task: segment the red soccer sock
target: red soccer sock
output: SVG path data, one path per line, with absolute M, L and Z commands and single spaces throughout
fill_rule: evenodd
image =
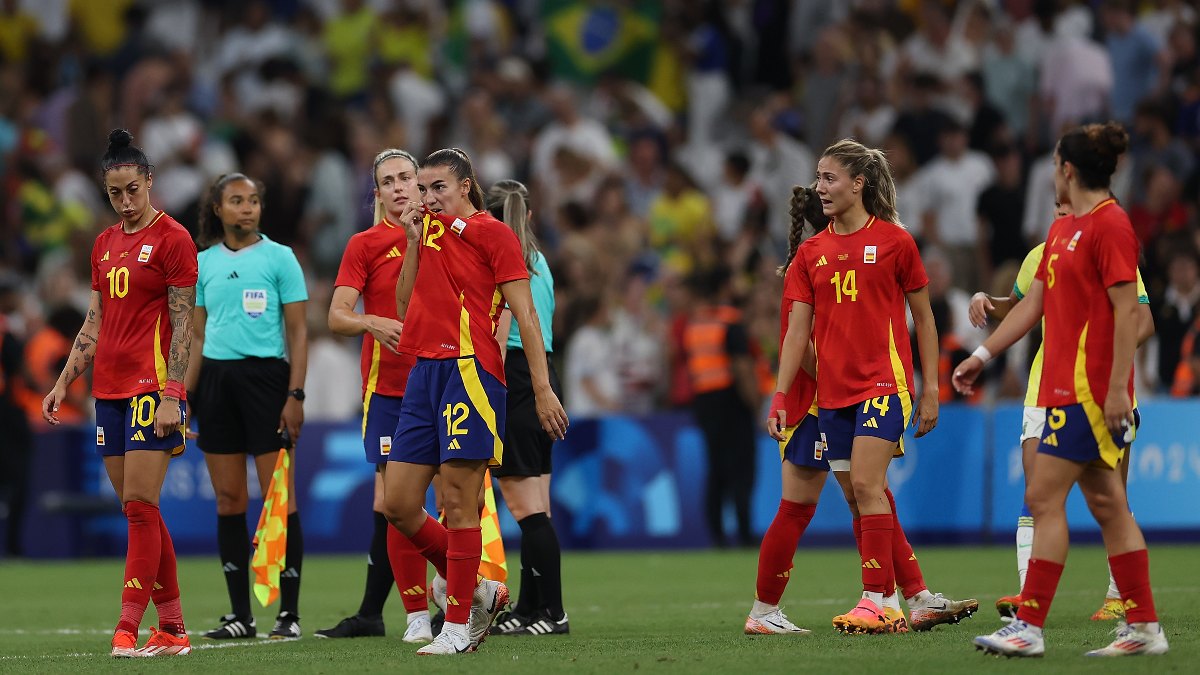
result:
M 865 591 L 887 594 L 889 585 L 894 586 L 894 573 L 892 569 L 892 540 L 893 514 L 878 514 L 861 516 L 862 544 L 862 572 L 863 586 Z
M 397 588 L 400 593 L 406 612 L 409 613 L 428 610 L 428 603 L 426 594 L 427 576 L 427 561 L 410 540 L 394 528 L 389 528 L 387 534 L 387 554 Z
M 160 516 L 159 507 L 142 501 L 129 501 L 124 509 L 128 522 L 128 541 L 121 614 L 116 629 L 130 632 L 136 636 L 144 613 L 150 600 L 151 592 L 155 583 L 161 555 Z
M 1109 557 L 1109 565 L 1125 606 L 1125 620 L 1130 623 L 1156 622 L 1157 616 L 1150 582 L 1148 552 L 1145 548 L 1115 556 Z
M 1018 612 L 1018 619 L 1040 628 L 1043 627 L 1065 566 L 1051 561 L 1031 559 L 1024 587 L 1021 592 L 1022 603 Z
M 156 581 L 151 592 L 151 598 L 156 608 L 159 618 L 160 630 L 178 636 L 186 633 L 181 607 L 177 571 L 177 562 L 172 540 L 167 527 L 159 512 L 158 517 L 161 546 L 159 564 Z
M 477 582 L 477 573 L 482 554 L 481 528 L 456 528 L 448 529 L 447 576 L 447 599 L 446 622 L 461 624 L 468 623 L 475 589 Z
M 927 589 L 919 563 L 899 521 L 894 497 L 889 488 L 885 493 L 891 506 L 894 521 L 893 526 L 892 552 L 895 580 L 906 598 L 912 597 Z
M 803 504 L 785 500 L 781 500 L 777 513 L 762 540 L 758 565 L 757 588 L 757 599 L 766 604 L 777 605 L 788 583 L 792 566 L 792 560 L 800 540 L 815 512 L 816 504 Z
M 418 532 L 409 538 L 412 544 L 419 553 L 434 566 L 438 573 L 448 580 L 447 569 L 447 558 L 448 540 L 447 529 L 435 519 L 427 514 L 427 519 Z

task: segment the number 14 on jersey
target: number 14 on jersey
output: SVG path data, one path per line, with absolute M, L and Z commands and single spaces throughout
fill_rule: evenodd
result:
M 837 303 L 842 303 L 844 297 L 849 298 L 848 302 L 856 302 L 857 298 L 858 290 L 856 286 L 856 271 L 852 269 L 843 273 L 839 271 L 834 273 L 829 282 L 835 287 Z

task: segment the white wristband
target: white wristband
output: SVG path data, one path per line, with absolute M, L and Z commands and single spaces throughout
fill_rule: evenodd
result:
M 972 356 L 978 358 L 984 365 L 994 358 L 990 351 L 981 345 L 972 353 Z

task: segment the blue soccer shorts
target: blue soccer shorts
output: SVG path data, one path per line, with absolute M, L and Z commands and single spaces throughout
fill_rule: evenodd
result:
M 427 465 L 438 465 L 452 459 L 485 460 L 492 466 L 500 466 L 503 458 L 507 393 L 506 387 L 494 376 L 483 369 L 474 356 L 454 359 L 419 359 L 411 370 L 388 460 Z
M 182 430 L 187 427 L 182 404 L 180 430 L 160 439 L 154 432 L 154 421 L 161 398 L 157 391 L 122 399 L 99 399 L 95 400 L 96 418 L 96 445 L 98 453 L 103 456 L 122 456 L 129 450 L 147 450 L 170 451 L 173 457 L 182 454 L 186 446 Z

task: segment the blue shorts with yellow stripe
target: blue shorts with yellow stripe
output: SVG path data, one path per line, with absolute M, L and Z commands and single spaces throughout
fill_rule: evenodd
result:
M 1134 412 L 1135 423 L 1130 430 L 1120 435 L 1111 434 L 1105 422 L 1103 408 L 1092 400 L 1067 406 L 1047 408 L 1046 421 L 1038 452 L 1075 462 L 1091 464 L 1112 468 L 1119 466 L 1132 442 L 1141 421 L 1140 413 L 1135 407 Z
M 903 435 L 913 413 L 912 399 L 907 391 L 901 393 L 867 399 L 860 403 L 840 409 L 820 409 L 818 413 L 820 430 L 827 443 L 827 458 L 832 461 L 845 461 L 850 459 L 855 437 L 863 436 L 879 438 L 899 444 L 894 456 L 902 456 L 904 450 Z
M 830 468 L 829 462 L 826 456 L 826 444 L 820 432 L 817 416 L 811 413 L 806 415 L 799 425 L 787 428 L 783 431 L 784 441 L 779 443 L 781 457 L 781 461 L 785 460 L 797 466 L 813 468 L 828 472 Z
M 100 456 L 123 456 L 127 451 L 136 450 L 170 451 L 173 457 L 182 454 L 186 447 L 182 431 L 187 425 L 182 409 L 180 430 L 160 439 L 154 432 L 154 422 L 161 399 L 159 392 L 151 392 L 123 399 L 99 399 L 95 400 L 96 420 L 96 447 Z
M 382 395 L 375 392 L 368 392 L 364 398 L 364 407 L 362 428 L 364 449 L 367 462 L 378 465 L 388 461 L 393 443 L 393 435 L 397 428 L 404 397 Z
M 500 466 L 503 456 L 503 443 L 507 405 L 507 391 L 505 385 L 485 370 L 473 356 L 454 359 L 419 359 L 410 373 L 388 460 L 427 465 L 438 465 L 451 459 L 487 460 L 491 466 Z

